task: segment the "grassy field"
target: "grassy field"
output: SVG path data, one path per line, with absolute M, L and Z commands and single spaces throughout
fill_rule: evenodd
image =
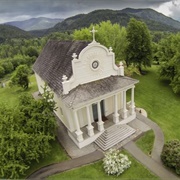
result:
M 148 69 L 147 74 L 142 76 L 136 76 L 135 78 L 139 79 L 141 81 L 136 85 L 135 92 L 135 98 L 136 106 L 144 108 L 147 112 L 148 113 L 148 117 L 158 124 L 162 129 L 165 136 L 165 140 L 178 139 L 180 139 L 180 132 L 178 127 L 180 127 L 180 95 L 178 95 L 174 94 L 170 86 L 169 85 L 167 80 L 160 80 L 158 77 L 157 70 L 158 66 L 152 66 L 152 67 Z
M 0 87 L 0 103 L 5 103 L 12 107 L 16 106 L 18 102 L 18 98 L 21 94 L 26 93 L 31 93 L 31 94 L 36 91 L 38 90 L 36 83 L 36 80 L 34 75 L 32 75 L 28 78 L 30 79 L 29 89 L 26 91 L 25 92 L 22 88 L 14 86 L 15 87 L 9 87 L 8 85 L 8 81 L 6 81 L 6 86 L 7 87 L 3 88 Z
M 146 132 L 143 136 L 136 141 L 136 145 L 141 149 L 143 150 L 145 154 L 150 155 L 152 150 L 154 141 L 154 136 L 155 138 L 153 130 L 149 130 L 151 131 Z
M 25 176 L 20 178 L 24 178 L 23 179 L 32 173 L 36 171 L 42 167 L 46 166 L 50 164 L 57 163 L 70 159 L 67 155 L 64 150 L 61 146 L 57 141 L 57 140 L 53 142 L 52 143 L 52 149 L 49 155 L 48 155 L 44 158 L 40 159 L 39 162 L 37 162 L 35 161 L 30 168 L 31 169 L 28 169 Z
M 122 152 L 123 154 L 127 154 L 132 163 L 130 168 L 118 177 L 116 176 L 109 176 L 106 174 L 105 173 L 103 169 L 102 161 L 86 166 L 80 167 L 82 168 L 77 168 L 73 170 L 68 171 L 55 175 L 52 176 L 47 179 L 51 180 L 54 180 L 63 179 L 67 180 L 72 179 L 84 179 L 88 180 L 92 179 L 97 180 L 97 179 L 101 180 L 106 179 L 144 179 L 158 179 L 157 177 L 150 172 L 143 166 L 133 158 L 132 157 L 132 156 L 125 151 Z

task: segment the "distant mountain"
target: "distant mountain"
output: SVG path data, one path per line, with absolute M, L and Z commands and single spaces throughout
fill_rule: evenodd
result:
M 28 31 L 32 30 L 36 30 L 47 29 L 52 27 L 56 24 L 62 21 L 64 19 L 54 19 L 42 17 L 38 17 L 40 18 L 32 18 L 27 20 L 21 21 L 15 21 L 5 23 L 7 24 L 18 27 L 18 28 Z
M 180 22 L 175 20 L 160 13 L 154 10 L 150 9 L 137 9 L 125 8 L 127 9 L 119 10 L 96 10 L 91 12 L 87 14 L 79 14 L 75 16 L 70 17 L 57 24 L 53 27 L 45 30 L 33 31 L 30 33 L 36 36 L 41 36 L 46 35 L 52 32 L 61 32 L 70 31 L 70 32 L 76 29 L 80 29 L 84 27 L 89 27 L 93 22 L 93 24 L 97 24 L 103 21 L 105 21 L 109 20 L 113 23 L 117 23 L 121 25 L 126 27 L 130 19 L 133 18 L 145 22 L 149 29 L 153 31 L 161 31 L 172 32 L 176 32 L 180 31 Z
M 17 38 L 31 38 L 33 37 L 30 33 L 25 31 L 13 26 L 9 25 L 0 25 L 0 43 L 4 42 L 6 39 Z
M 141 18 L 145 20 L 150 20 L 154 21 L 171 26 L 177 29 L 180 29 L 180 22 L 175 20 L 160 13 L 152 9 L 137 9 L 127 8 L 122 10 L 121 11 L 121 12 L 129 14 L 134 15 Z

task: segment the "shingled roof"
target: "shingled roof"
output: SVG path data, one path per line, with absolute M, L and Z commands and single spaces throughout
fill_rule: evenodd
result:
M 79 56 L 80 52 L 90 43 L 83 41 L 49 41 L 44 48 L 42 52 L 34 64 L 33 69 L 48 85 L 54 92 L 60 96 L 65 104 L 70 108 L 72 108 L 83 103 L 96 98 L 101 97 L 107 94 L 119 91 L 129 87 L 139 82 L 137 80 L 124 76 L 112 76 L 92 82 L 80 85 L 70 91 L 67 95 L 63 95 L 62 76 L 65 75 L 69 78 L 72 76 L 72 54 L 75 53 Z
M 72 75 L 72 64 L 71 62 L 73 58 L 72 59 L 72 54 L 75 53 L 78 55 L 89 43 L 90 42 L 80 41 L 52 41 L 52 40 L 47 43 L 42 52 L 37 59 L 34 65 L 33 64 L 33 69 L 48 85 L 51 89 L 59 95 L 62 95 L 63 90 L 62 83 L 62 76 L 65 74 L 69 79 Z
M 63 95 L 62 98 L 65 104 L 70 108 L 72 108 L 90 100 L 92 100 L 98 97 L 102 97 L 104 95 L 115 93 L 118 91 L 125 89 L 139 82 L 138 80 L 130 78 L 131 77 L 121 76 L 112 76 L 92 82 L 81 85 L 70 91 L 68 95 Z

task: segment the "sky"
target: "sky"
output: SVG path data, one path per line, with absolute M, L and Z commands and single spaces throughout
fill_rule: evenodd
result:
M 20 21 L 32 18 L 41 17 L 58 18 L 62 18 L 64 19 L 81 13 L 85 13 L 85 14 L 97 9 L 107 9 L 120 10 L 128 7 L 133 8 L 151 8 L 167 16 L 171 17 L 176 20 L 180 21 L 180 0 L 0 0 L 0 23 L 12 21 Z

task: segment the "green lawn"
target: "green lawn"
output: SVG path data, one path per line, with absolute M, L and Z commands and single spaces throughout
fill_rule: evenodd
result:
M 32 93 L 38 90 L 36 82 L 35 75 L 31 75 L 29 78 L 30 80 L 29 89 L 26 91 L 25 92 L 22 88 L 14 86 L 15 87 L 9 87 L 8 85 L 8 81 L 6 81 L 6 87 L 4 88 L 0 87 L 0 103 L 5 103 L 9 106 L 13 107 L 17 105 L 18 99 L 19 96 L 24 93 Z
M 152 150 L 155 136 L 153 130 L 149 130 L 151 131 L 146 132 L 143 136 L 136 141 L 136 145 L 141 149 L 143 150 L 145 154 L 150 155 Z
M 136 76 L 135 78 L 139 79 L 140 82 L 136 85 L 135 92 L 135 98 L 136 106 L 144 108 L 147 112 L 148 113 L 148 117 L 154 121 L 161 127 L 163 131 L 165 136 L 165 140 L 176 139 L 180 139 L 180 132 L 178 127 L 180 127 L 180 95 L 175 95 L 169 85 L 167 80 L 160 80 L 158 76 L 157 71 L 158 66 L 151 66 L 153 67 L 149 68 L 147 74 L 142 76 Z
M 27 176 L 36 171 L 42 167 L 46 166 L 50 164 L 57 163 L 70 159 L 67 155 L 64 150 L 58 142 L 57 140 L 52 142 L 52 149 L 49 155 L 46 156 L 46 157 L 39 160 L 39 163 L 35 161 L 30 168 L 30 169 L 27 170 L 26 174 L 23 178 L 27 177 Z
M 103 169 L 102 161 L 99 161 L 93 164 L 85 166 L 68 171 L 55 175 L 49 177 L 48 179 L 53 180 L 63 179 L 67 180 L 72 179 L 78 180 L 79 179 L 92 179 L 97 180 L 97 179 L 101 180 L 106 179 L 146 179 L 158 179 L 157 177 L 150 172 L 142 165 L 138 162 L 129 154 L 125 151 L 121 152 L 124 154 L 127 154 L 132 163 L 130 168 L 129 169 L 119 176 L 109 176 L 106 174 L 105 173 Z

